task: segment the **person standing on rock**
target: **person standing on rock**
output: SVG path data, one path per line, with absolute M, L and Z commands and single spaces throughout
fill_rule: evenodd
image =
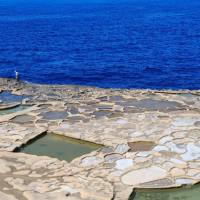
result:
M 18 82 L 19 80 L 19 71 L 18 73 L 15 69 L 15 78 Z

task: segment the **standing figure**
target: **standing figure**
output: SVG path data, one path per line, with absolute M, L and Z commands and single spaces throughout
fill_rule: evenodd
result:
M 19 74 L 15 69 L 15 78 L 18 82 L 19 80 Z

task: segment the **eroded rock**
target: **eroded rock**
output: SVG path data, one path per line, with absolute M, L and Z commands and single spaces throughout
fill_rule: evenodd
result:
M 154 181 L 168 177 L 167 176 L 167 171 L 161 168 L 156 166 L 152 166 L 152 167 L 141 169 L 131 171 L 122 176 L 121 179 L 124 184 L 130 185 L 137 186 L 141 184 L 147 183 L 151 181 Z

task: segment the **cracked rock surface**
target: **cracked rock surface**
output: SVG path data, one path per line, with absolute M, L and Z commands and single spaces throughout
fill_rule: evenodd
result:
M 182 90 L 178 91 L 126 90 L 92 88 L 88 87 L 27 84 L 9 79 L 0 79 L 0 187 L 0 199 L 5 200 L 52 200 L 57 199 L 62 200 L 128 200 L 134 188 L 169 188 L 195 184 L 200 182 L 200 91 L 194 91 Z M 48 132 L 104 145 L 102 148 L 77 158 L 70 162 L 44 156 L 39 156 L 13 152 L 19 147 L 44 133 Z M 24 109 L 8 114 L 1 114 L 1 111 L 15 107 L 20 105 L 28 106 Z

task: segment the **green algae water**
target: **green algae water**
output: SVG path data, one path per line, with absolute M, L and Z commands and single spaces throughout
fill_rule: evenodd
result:
M 19 106 L 18 106 L 11 108 L 0 110 L 0 115 L 12 114 L 13 113 L 24 110 L 30 107 L 30 106 L 25 105 L 21 105 Z
M 200 185 L 196 185 L 192 187 L 186 187 L 175 189 L 166 189 L 144 190 L 136 190 L 135 193 L 132 198 L 129 199 L 132 200 L 200 200 Z
M 70 161 L 77 157 L 91 152 L 100 148 L 102 146 L 100 145 L 84 141 L 71 138 L 54 134 L 47 134 L 37 139 L 34 140 L 22 147 L 18 150 L 16 151 L 42 156 L 47 156 L 57 158 L 60 160 L 63 160 Z

